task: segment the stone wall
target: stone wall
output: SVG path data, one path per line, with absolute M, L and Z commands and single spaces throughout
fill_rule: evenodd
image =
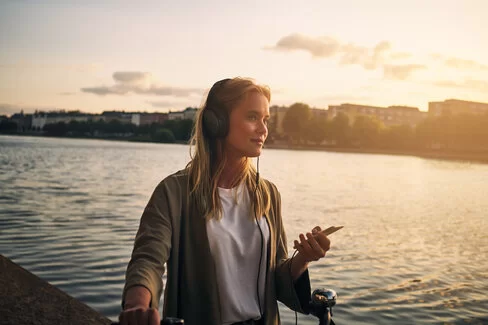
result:
M 83 303 L 77 300 L 24 269 L 7 258 L 0 254 L 0 325 L 21 325 L 25 324 L 44 325 L 60 324 L 85 325 L 89 324 L 98 325 L 110 325 L 111 321 Z

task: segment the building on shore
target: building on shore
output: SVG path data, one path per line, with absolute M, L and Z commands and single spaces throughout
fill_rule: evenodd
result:
M 132 117 L 133 113 L 131 113 L 123 111 L 104 111 L 99 117 L 99 119 L 104 121 L 107 122 L 113 121 L 117 121 L 123 124 L 132 123 Z
M 10 118 L 11 121 L 16 123 L 17 125 L 17 132 L 25 132 L 32 129 L 32 123 L 33 119 L 31 114 L 24 114 L 22 110 L 20 113 L 13 114 Z
M 198 109 L 196 108 L 191 107 L 188 107 L 183 111 L 184 119 L 192 120 L 195 120 Z
M 197 108 L 189 107 L 188 106 L 185 110 L 181 111 L 170 111 L 168 114 L 168 120 L 181 120 L 185 119 L 194 120 L 196 116 Z
M 62 111 L 54 112 L 42 112 L 36 111 L 32 116 L 31 129 L 35 131 L 42 131 L 46 124 L 53 124 L 61 122 L 65 123 L 69 123 L 72 121 L 82 122 L 86 122 L 95 119 L 96 115 L 83 113 L 77 111 L 67 112 Z
M 285 106 L 272 105 L 269 109 L 270 110 L 269 129 L 273 131 L 276 135 L 280 136 L 284 134 L 283 125 L 282 127 L 283 120 L 289 107 Z
M 337 114 L 342 113 L 346 114 L 352 121 L 356 116 L 361 115 L 375 117 L 379 120 L 382 121 L 385 126 L 400 125 L 409 125 L 413 127 L 415 126 L 426 117 L 426 113 L 421 111 L 417 107 L 401 106 L 395 106 L 383 107 L 344 103 L 346 104 L 334 105 L 330 105 L 328 115 L 330 119 L 334 118 Z
M 454 99 L 450 99 L 440 102 L 429 102 L 428 107 L 428 112 L 430 116 L 453 115 L 467 114 L 474 115 L 481 115 L 488 114 L 488 103 L 484 103 L 469 101 Z
M 311 118 L 319 118 L 328 119 L 329 115 L 329 113 L 327 109 L 317 108 L 311 108 L 310 110 L 310 114 Z
M 154 123 L 161 124 L 167 120 L 168 120 L 168 113 L 133 113 L 131 119 L 131 123 L 137 126 L 150 125 Z

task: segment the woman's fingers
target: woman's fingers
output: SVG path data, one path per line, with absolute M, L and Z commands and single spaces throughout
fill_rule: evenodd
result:
M 302 234 L 299 235 L 300 241 L 300 243 L 303 249 L 306 259 L 310 261 L 317 260 L 318 260 L 318 258 L 317 253 L 313 250 L 315 249 L 311 246 L 311 242 Z M 307 233 L 307 237 L 312 238 L 312 235 L 309 233 Z
M 120 313 L 119 316 L 119 321 L 120 325 L 128 325 L 127 314 L 125 313 Z
M 325 256 L 325 251 L 319 244 L 311 233 L 307 233 L 308 242 L 310 246 L 312 249 L 312 253 L 315 259 L 316 260 L 317 260 Z
M 303 254 L 305 253 L 308 255 L 311 250 L 311 248 L 304 235 L 300 233 L 299 238 L 300 241 L 296 240 L 294 242 L 294 248 L 298 250 L 299 252 Z
M 148 324 L 148 312 L 149 310 L 138 309 L 136 312 L 137 324 Z
M 148 311 L 149 315 L 148 316 L 149 320 L 148 324 L 151 325 L 159 325 L 160 323 L 159 314 L 157 309 L 153 308 L 152 308 Z
M 159 325 L 160 322 L 158 310 L 153 308 L 141 307 L 134 307 L 136 308 L 131 308 L 123 311 L 119 316 L 119 321 L 121 325 Z
M 323 250 L 328 251 L 330 248 L 330 243 L 331 245 L 330 239 L 325 235 L 320 233 L 316 236 L 315 237 L 316 241 L 318 242 L 320 246 Z
M 132 312 L 127 316 L 129 316 L 128 319 L 128 324 L 131 325 L 138 325 L 137 313 L 138 312 L 134 311 Z

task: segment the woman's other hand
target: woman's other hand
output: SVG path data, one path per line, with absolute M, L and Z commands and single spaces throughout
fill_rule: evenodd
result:
M 151 295 L 148 289 L 142 286 L 133 286 L 126 292 L 124 310 L 120 313 L 119 318 L 120 325 L 160 325 L 160 317 L 157 309 L 149 307 L 150 303 Z
M 121 312 L 119 319 L 120 325 L 160 325 L 160 319 L 159 314 L 157 310 L 153 308 L 149 308 L 145 306 L 133 306 L 135 307 L 128 308 Z

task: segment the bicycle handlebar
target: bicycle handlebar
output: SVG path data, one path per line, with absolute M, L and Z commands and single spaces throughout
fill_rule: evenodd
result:
M 160 325 L 175 325 L 184 324 L 184 320 L 179 318 L 169 317 L 165 317 L 160 321 Z M 118 322 L 112 322 L 111 325 L 120 325 L 120 323 Z
M 308 303 L 310 304 L 311 314 L 319 318 L 320 325 L 333 325 L 334 323 L 332 319 L 332 308 L 336 303 L 337 294 L 334 290 L 328 289 L 317 289 L 313 291 L 311 298 L 313 299 Z M 179 318 L 171 317 L 165 317 L 160 321 L 160 325 L 179 325 L 184 324 L 184 320 Z M 111 325 L 120 325 L 120 322 L 112 322 Z

